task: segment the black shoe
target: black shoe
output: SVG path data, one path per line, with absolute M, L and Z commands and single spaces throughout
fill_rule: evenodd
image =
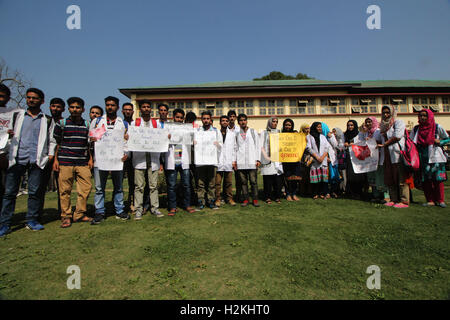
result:
M 97 225 L 101 223 L 104 219 L 104 216 L 101 214 L 95 214 L 94 218 L 91 223 L 91 225 Z
M 130 219 L 130 217 L 128 213 L 124 212 L 119 215 L 116 215 L 116 219 L 119 219 L 125 221 Z

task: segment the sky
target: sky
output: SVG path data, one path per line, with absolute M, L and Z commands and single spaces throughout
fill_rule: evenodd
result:
M 320 80 L 398 80 L 407 79 L 450 80 L 450 0 L 390 0 L 386 1 L 342 0 L 149 0 L 116 1 L 112 0 L 0 0 L 0 57 L 12 68 L 21 71 L 32 85 L 45 91 L 46 101 L 42 109 L 48 113 L 48 104 L 51 98 L 60 97 L 66 100 L 73 95 L 85 99 L 87 109 L 94 104 L 104 105 L 104 97 L 111 95 L 118 97 L 121 104 L 130 100 L 119 92 L 119 88 L 189 84 L 222 81 L 244 81 L 263 76 L 274 70 L 293 75 L 301 72 Z M 66 22 L 71 15 L 65 12 L 70 5 L 78 5 L 81 11 L 81 30 L 68 30 Z M 366 12 L 370 4 L 379 6 L 381 14 L 381 29 L 369 30 L 366 23 L 371 14 Z

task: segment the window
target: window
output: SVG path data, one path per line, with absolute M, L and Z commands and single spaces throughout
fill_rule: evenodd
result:
M 152 102 L 151 105 L 152 110 L 151 113 L 151 117 L 154 118 L 159 117 L 158 110 L 158 105 L 162 102 Z
M 260 100 L 258 101 L 259 105 L 259 114 L 262 115 L 266 115 L 267 113 L 267 100 Z
M 315 114 L 314 98 L 308 98 L 300 97 L 296 99 L 291 99 L 289 102 L 289 108 L 290 114 Z
M 345 113 L 345 98 L 340 98 L 329 97 L 325 98 L 320 98 L 321 104 L 321 113 L 324 114 L 328 114 Z
M 192 102 L 190 101 L 170 101 L 167 103 L 169 106 L 169 112 L 170 116 L 173 116 L 173 111 L 178 108 L 184 110 L 185 112 L 186 113 L 190 111 L 192 111 L 193 107 L 192 106 Z
M 361 98 L 357 97 L 353 97 L 351 100 L 351 109 L 352 113 L 377 113 L 377 108 L 376 97 L 363 97 Z
M 254 115 L 254 111 L 253 100 L 238 100 L 236 101 L 229 101 L 229 107 L 230 109 L 234 109 L 237 108 L 236 112 L 239 114 L 243 113 L 247 115 Z
M 199 101 L 198 104 L 198 113 L 200 116 L 202 112 L 206 111 L 206 101 Z
M 442 97 L 443 112 L 450 112 L 450 108 L 449 101 L 450 99 L 447 97 Z
M 285 114 L 284 107 L 284 101 L 283 99 L 279 99 L 277 100 L 276 101 L 276 106 L 277 106 L 276 110 L 276 114 L 280 115 Z
M 383 102 L 383 106 L 386 105 L 392 106 L 395 107 L 396 111 L 400 113 L 407 113 L 408 111 L 408 107 L 406 97 L 402 96 L 404 97 L 383 97 L 382 102 Z
M 422 97 L 414 96 L 412 100 L 413 106 L 413 112 L 419 112 L 423 109 L 430 109 L 434 112 L 440 111 L 438 106 L 436 97 L 432 96 L 425 97 L 427 96 Z

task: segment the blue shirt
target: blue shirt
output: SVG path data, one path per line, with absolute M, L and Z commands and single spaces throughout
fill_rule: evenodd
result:
M 40 131 L 41 123 L 41 119 L 45 115 L 41 112 L 34 118 L 27 113 L 29 112 L 25 112 L 21 130 L 19 146 L 17 156 L 17 163 L 23 165 L 32 164 L 36 164 L 38 143 Z

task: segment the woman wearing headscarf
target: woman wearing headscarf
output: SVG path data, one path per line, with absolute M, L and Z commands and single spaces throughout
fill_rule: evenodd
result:
M 388 189 L 384 184 L 384 171 L 382 165 L 378 164 L 377 170 L 372 172 L 367 172 L 367 179 L 368 185 L 370 185 L 372 189 L 372 202 L 380 202 L 385 203 L 390 202 Z M 372 116 L 365 119 L 364 124 L 364 130 L 360 132 L 358 136 L 359 140 L 375 139 L 378 144 L 381 140 L 380 134 L 379 123 L 375 117 Z
M 346 187 L 347 180 L 346 169 L 346 156 L 344 142 L 345 144 L 345 137 L 343 132 L 340 128 L 336 127 L 332 129 L 332 131 L 336 138 L 338 144 L 337 148 L 335 148 L 338 167 L 339 173 L 342 178 L 338 189 L 338 194 L 342 194 L 345 191 Z
M 301 179 L 299 183 L 299 194 L 306 197 L 311 194 L 311 186 L 309 180 L 309 167 L 313 160 L 312 156 L 311 156 L 306 148 L 303 153 L 302 157 L 300 161 L 300 173 Z M 305 140 L 310 131 L 310 125 L 306 123 L 303 123 L 300 128 L 300 132 L 304 134 Z
M 334 134 L 330 130 L 327 124 L 321 121 L 322 129 L 322 134 L 324 135 L 331 146 L 328 153 L 328 157 L 329 167 L 328 165 L 329 173 L 329 180 L 330 186 L 329 190 L 330 190 L 333 197 L 337 199 L 338 188 L 340 180 L 341 180 L 338 168 L 338 164 L 337 153 L 338 143 L 336 138 Z M 327 194 L 327 199 L 331 195 Z
M 347 129 L 344 134 L 345 140 L 344 145 L 346 149 L 346 179 L 347 177 L 346 186 L 346 194 L 352 198 L 357 199 L 361 199 L 363 196 L 363 191 L 366 178 L 364 174 L 355 174 L 350 156 L 349 149 L 354 142 L 357 138 L 359 133 L 357 121 L 353 120 L 349 120 L 347 123 Z
M 392 106 L 382 106 L 382 116 L 380 124 L 380 138 L 381 142 L 378 146 L 380 149 L 380 164 L 382 164 L 384 169 L 384 184 L 389 188 L 390 201 L 383 205 L 399 208 L 405 208 L 409 207 L 410 193 L 409 184 L 405 181 L 410 177 L 402 161 L 400 152 L 405 146 L 405 125 L 403 121 L 396 118 L 397 112 Z
M 419 154 L 421 178 L 423 185 L 424 194 L 427 202 L 423 206 L 439 206 L 443 208 L 447 207 L 444 201 L 444 183 L 447 179 L 445 165 L 447 158 L 441 147 L 450 143 L 450 138 L 444 129 L 435 122 L 433 112 L 427 108 L 420 111 L 418 116 L 419 124 L 414 127 L 411 133 L 411 138 L 417 146 Z
M 271 152 L 270 147 L 270 134 L 281 132 L 277 129 L 278 121 L 278 117 L 272 117 L 268 119 L 266 129 L 260 134 L 262 135 L 261 162 L 261 175 L 263 175 L 264 193 L 265 201 L 267 204 L 271 204 L 273 198 L 277 203 L 281 203 L 281 175 L 283 172 L 281 164 L 278 162 L 272 162 L 270 159 Z
M 300 166 L 299 162 L 284 162 L 282 163 L 284 175 L 286 182 L 286 199 L 289 201 L 296 201 L 301 200 L 296 196 L 298 183 L 301 179 L 300 172 Z M 298 132 L 294 130 L 294 123 L 292 119 L 285 119 L 283 122 L 282 133 L 289 133 Z
M 307 149 L 314 159 L 310 168 L 310 181 L 313 187 L 313 199 L 318 199 L 319 195 L 324 200 L 328 194 L 328 151 L 332 148 L 325 137 L 322 133 L 322 124 L 319 122 L 314 122 L 310 129 L 310 133 L 307 137 Z

